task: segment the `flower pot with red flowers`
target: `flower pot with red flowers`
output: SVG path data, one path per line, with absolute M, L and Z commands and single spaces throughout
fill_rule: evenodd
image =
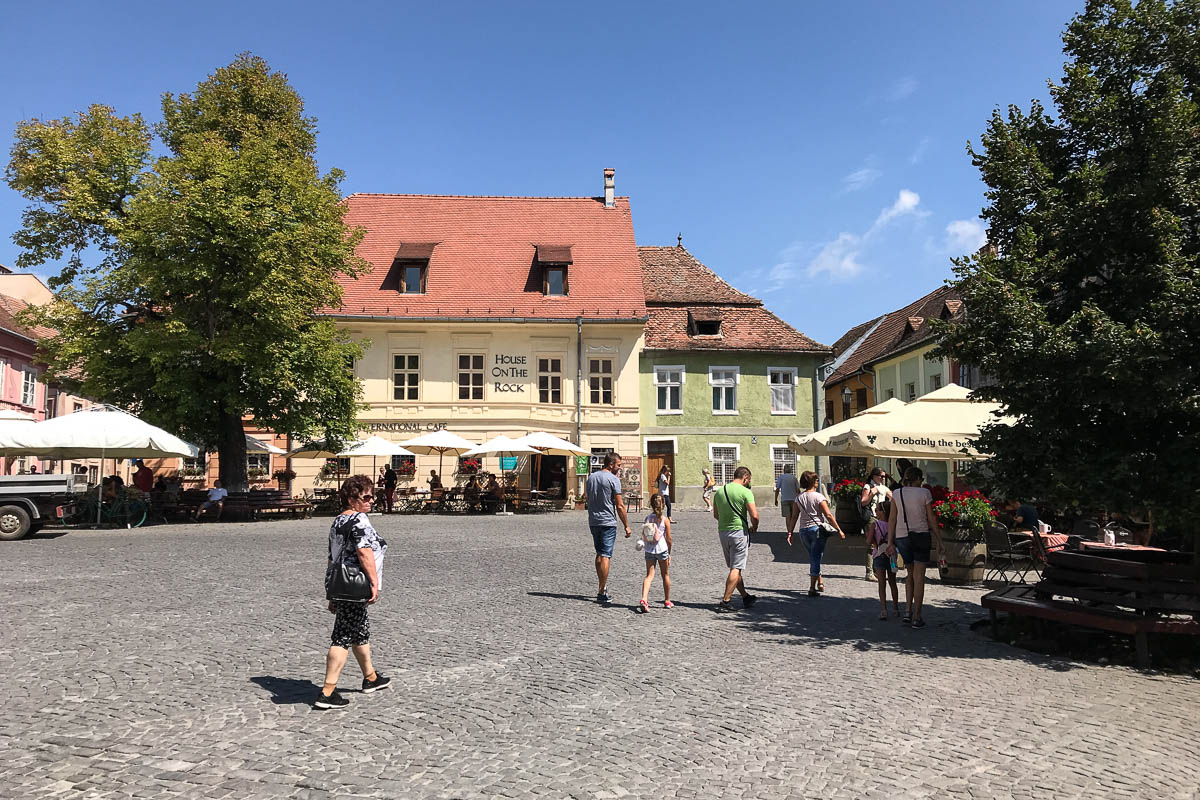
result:
M 470 457 L 464 457 L 459 460 L 457 473 L 461 475 L 473 475 L 479 472 L 482 466 L 481 459 Z
M 982 582 L 986 569 L 986 547 L 984 543 L 984 526 L 996 516 L 996 512 L 983 494 L 975 490 L 961 492 L 947 491 L 942 499 L 935 499 L 932 506 L 939 523 L 941 546 L 941 562 L 939 566 L 942 579 L 947 583 L 959 585 L 970 585 Z
M 865 485 L 862 481 L 851 479 L 845 479 L 834 485 L 832 493 L 835 501 L 835 516 L 841 529 L 849 535 L 863 533 L 863 522 L 860 501 Z

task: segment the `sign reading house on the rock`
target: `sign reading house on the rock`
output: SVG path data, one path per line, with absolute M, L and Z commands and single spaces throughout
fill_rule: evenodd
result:
M 493 391 L 500 393 L 524 393 L 529 378 L 528 365 L 528 357 L 524 355 L 497 354 L 491 372 L 494 384 Z

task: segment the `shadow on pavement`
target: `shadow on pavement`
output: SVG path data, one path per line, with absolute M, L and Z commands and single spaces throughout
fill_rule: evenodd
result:
M 311 681 L 271 676 L 257 676 L 250 679 L 254 683 L 271 693 L 271 702 L 279 705 L 292 704 L 301 704 L 310 705 L 320 687 Z

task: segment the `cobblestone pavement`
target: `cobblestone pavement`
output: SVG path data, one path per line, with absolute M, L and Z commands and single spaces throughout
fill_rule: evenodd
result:
M 71 532 L 0 544 L 0 669 L 7 678 L 0 718 L 0 795 L 6 798 L 78 797 L 759 798 L 1197 798 L 1200 784 L 1200 695 L 1196 681 L 1050 659 L 990 641 L 968 627 L 982 616 L 976 591 L 931 586 L 928 629 L 916 631 L 876 619 L 875 584 L 864 582 L 857 549 L 831 548 L 827 597 L 808 599 L 804 556 L 767 531 L 752 545 L 748 582 L 761 599 L 755 608 L 726 616 L 711 612 L 724 572 L 711 518 L 698 512 L 678 513 L 673 571 L 676 609 L 635 615 L 643 559 L 622 539 L 613 562 L 613 607 L 597 607 L 587 518 L 576 513 L 504 518 L 375 518 L 390 547 L 383 601 L 371 610 L 376 663 L 395 680 L 390 691 L 365 696 L 353 690 L 348 711 L 316 712 L 309 705 L 321 678 L 331 620 L 320 599 L 327 520 L 161 527 L 130 531 Z M 357 687 L 360 676 L 351 664 L 342 687 Z

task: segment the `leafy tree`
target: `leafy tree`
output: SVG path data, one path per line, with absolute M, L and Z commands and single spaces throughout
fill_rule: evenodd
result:
M 345 365 L 362 351 L 315 311 L 340 305 L 339 274 L 358 276 L 367 265 L 354 254 L 362 233 L 344 227 L 337 169 L 320 176 L 315 158 L 315 119 L 304 115 L 302 101 L 285 77 L 247 53 L 200 83 L 194 93 L 162 96 L 163 121 L 150 128 L 139 115 L 121 117 L 99 104 L 73 118 L 19 123 L 6 175 L 9 185 L 32 201 L 14 238 L 23 251 L 16 261 L 22 268 L 68 259 L 51 283 L 58 300 L 33 312 L 38 322 L 58 329 L 59 335 L 42 344 L 51 375 L 88 395 L 122 406 L 219 451 L 221 481 L 232 490 L 244 489 L 247 477 L 243 418 L 291 435 L 347 438 L 353 433 L 360 389 Z M 163 154 L 152 152 L 156 134 Z
M 1200 447 L 1200 280 L 1197 262 L 1200 244 L 1200 3 L 1196 0 L 1091 0 L 1065 31 L 1067 62 L 1061 83 L 1049 86 L 1055 110 L 1053 116 L 1035 101 L 1028 114 L 1015 107 L 993 113 L 978 149 L 967 147 L 988 188 L 982 216 L 989 224 L 990 249 L 956 262 L 954 284 L 970 309 L 966 320 L 945 325 L 940 354 L 975 364 L 997 381 L 979 393 L 1002 403 L 1021 420 L 1011 427 L 992 425 L 981 438 L 995 482 L 1012 495 L 1121 511 L 1150 506 L 1159 521 L 1178 508 L 1194 520 L 1198 484 L 1192 474 Z

